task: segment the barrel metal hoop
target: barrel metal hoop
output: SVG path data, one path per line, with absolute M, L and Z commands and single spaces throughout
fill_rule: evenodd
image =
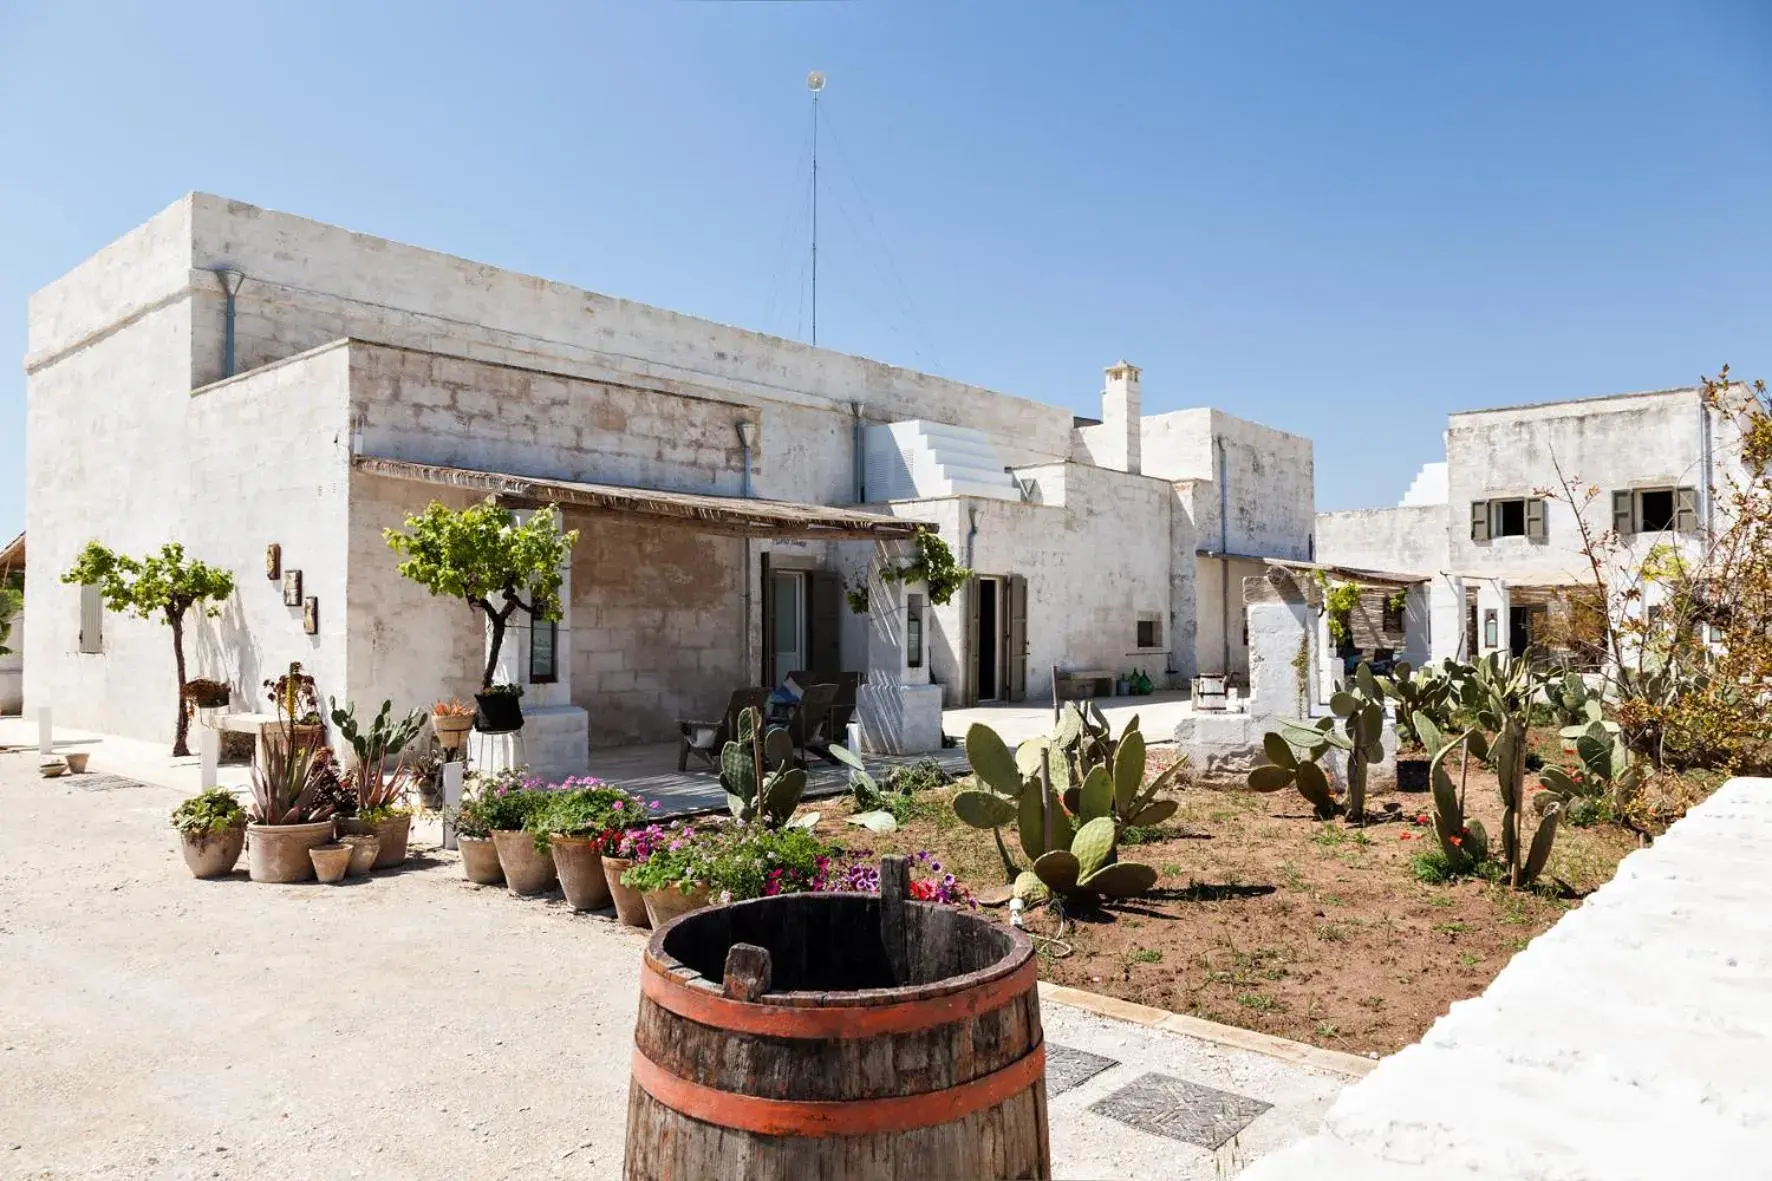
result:
M 821 1040 L 866 1038 L 882 1035 L 915 1033 L 995 1011 L 1037 987 L 1037 961 L 1032 957 L 1010 974 L 974 988 L 937 997 L 872 1006 L 791 1006 L 742 1002 L 708 990 L 686 987 L 665 973 L 648 958 L 642 976 L 642 995 L 671 1013 L 697 1023 L 731 1031 L 776 1037 Z
M 654 1063 L 636 1046 L 632 1062 L 633 1081 L 664 1107 L 707 1124 L 764 1135 L 809 1138 L 866 1135 L 905 1131 L 954 1122 L 1008 1100 L 1043 1079 L 1046 1057 L 1043 1041 L 1022 1058 L 990 1074 L 946 1089 L 906 1096 L 840 1101 L 782 1100 L 716 1090 L 685 1079 Z

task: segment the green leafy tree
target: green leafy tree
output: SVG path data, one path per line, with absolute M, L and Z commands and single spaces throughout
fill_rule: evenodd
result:
M 146 619 L 160 619 L 172 629 L 178 688 L 178 713 L 172 754 L 176 757 L 188 756 L 189 712 L 185 703 L 186 664 L 183 646 L 185 614 L 195 606 L 212 618 L 220 613 L 221 605 L 235 590 L 233 575 L 197 560 L 186 560 L 183 545 L 173 542 L 163 545 L 159 553 L 140 559 L 119 555 L 94 539 L 82 550 L 74 566 L 61 577 L 64 583 L 97 586 L 107 610 Z
M 23 596 L 22 589 L 11 585 L 9 581 L 0 581 L 0 655 L 9 655 L 13 651 L 5 645 L 13 621 L 23 607 Z
M 402 556 L 398 573 L 436 595 L 459 598 L 485 615 L 490 624 L 491 640 L 482 679 L 482 690 L 490 689 L 509 618 L 519 609 L 539 620 L 560 620 L 562 572 L 578 533 L 561 531 L 558 510 L 548 505 L 521 523 L 490 496 L 485 501 L 455 511 L 434 500 L 423 513 L 407 516 L 405 533 L 390 528 L 383 533 L 388 545 Z

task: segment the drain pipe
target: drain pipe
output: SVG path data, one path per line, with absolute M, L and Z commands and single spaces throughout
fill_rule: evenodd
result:
M 852 413 L 852 483 L 854 502 L 859 505 L 867 503 L 865 470 L 864 431 L 861 409 L 859 402 L 852 401 L 850 405 Z
M 245 278 L 243 272 L 231 267 L 219 267 L 212 270 L 223 288 L 225 299 L 224 352 L 222 378 L 234 377 L 236 370 L 236 319 L 237 313 L 236 298 Z
M 742 459 L 741 476 L 741 495 L 747 498 L 754 497 L 752 482 L 752 462 L 753 448 L 756 440 L 757 424 L 749 420 L 742 420 L 735 425 L 741 446 Z
M 747 535 L 741 539 L 744 550 L 743 575 L 743 606 L 739 622 L 741 637 L 741 649 L 744 653 L 744 669 L 752 668 L 751 634 L 749 627 L 753 606 L 753 578 L 752 539 Z M 741 445 L 742 481 L 741 492 L 744 497 L 750 498 L 754 495 L 751 470 L 753 450 L 756 441 L 757 423 L 747 419 L 736 423 L 736 431 Z
M 1220 507 L 1221 605 L 1221 673 L 1229 680 L 1229 594 L 1230 562 L 1228 544 L 1228 514 L 1227 457 L 1222 435 L 1214 439 L 1218 452 L 1218 475 Z

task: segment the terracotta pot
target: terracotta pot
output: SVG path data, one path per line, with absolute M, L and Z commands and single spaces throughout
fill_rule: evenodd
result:
M 242 826 L 209 834 L 180 833 L 183 857 L 193 876 L 199 879 L 208 879 L 224 876 L 232 872 L 239 859 L 246 836 L 246 828 Z
M 380 840 L 380 848 L 371 868 L 377 871 L 400 866 L 407 858 L 411 819 L 410 813 L 393 816 L 373 825 L 354 818 L 344 818 L 337 821 L 340 834 L 373 835 Z
M 351 849 L 351 855 L 346 876 L 355 877 L 365 875 L 373 868 L 381 847 L 380 839 L 372 834 L 350 833 L 340 837 L 339 843 Z
M 495 885 L 504 883 L 504 875 L 494 842 L 489 838 L 458 836 L 457 840 L 465 875 L 470 882 L 483 885 Z
M 250 879 L 256 882 L 285 883 L 310 880 L 314 874 L 313 864 L 308 855 L 309 849 L 332 842 L 334 831 L 333 820 L 291 825 L 249 825 L 248 864 Z
M 68 771 L 74 774 L 85 774 L 90 756 L 90 752 L 71 752 L 64 756 Z
M 607 908 L 612 901 L 603 869 L 603 858 L 596 840 L 550 835 L 550 848 L 560 883 L 566 898 L 575 911 L 589 911 Z
M 348 871 L 354 852 L 349 846 L 339 844 L 326 844 L 313 847 L 307 851 L 315 875 L 321 883 L 335 883 L 343 879 Z
M 39 765 L 40 774 L 46 778 L 52 778 L 59 777 L 66 773 L 68 769 L 67 763 L 60 757 L 41 761 Z
M 634 864 L 633 860 L 603 856 L 602 866 L 609 892 L 620 921 L 625 925 L 646 929 L 650 924 L 641 892 L 621 883 L 621 875 Z
M 648 890 L 643 893 L 644 906 L 651 926 L 657 928 L 679 916 L 704 907 L 708 904 L 709 891 L 704 885 L 688 892 L 674 886 L 659 890 Z
M 433 714 L 431 720 L 439 745 L 446 750 L 459 749 L 466 739 L 466 735 L 472 730 L 475 719 L 472 715 L 460 716 Z
M 556 884 L 558 875 L 551 853 L 534 849 L 534 835 L 525 830 L 494 830 L 492 836 L 506 884 L 512 893 L 521 896 L 535 895 L 551 890 Z

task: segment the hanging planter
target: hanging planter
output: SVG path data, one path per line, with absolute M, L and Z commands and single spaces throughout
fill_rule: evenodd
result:
M 521 730 L 523 722 L 520 700 L 523 691 L 520 685 L 494 685 L 491 689 L 476 694 L 477 712 L 474 722 L 474 728 L 483 733 L 507 733 Z

